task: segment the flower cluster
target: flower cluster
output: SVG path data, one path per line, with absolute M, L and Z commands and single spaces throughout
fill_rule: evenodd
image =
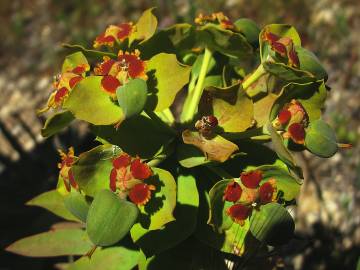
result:
M 237 224 L 244 225 L 245 221 L 251 214 L 253 209 L 259 209 L 260 205 L 263 205 L 272 202 L 276 200 L 276 180 L 272 178 L 260 185 L 261 180 L 263 179 L 263 173 L 259 170 L 253 170 L 255 171 L 243 172 L 240 177 L 241 184 L 235 181 L 235 180 L 228 184 L 224 192 L 223 199 L 227 201 L 235 203 L 225 211 Z
M 305 138 L 305 129 L 309 123 L 309 119 L 307 114 L 304 108 L 299 101 L 294 99 L 289 103 L 285 104 L 285 106 L 279 111 L 278 115 L 273 124 L 277 129 L 284 130 L 283 136 L 285 139 L 289 138 L 295 143 L 300 144 L 304 144 Z
M 111 95 L 114 96 L 118 87 L 126 83 L 129 78 L 140 78 L 145 80 L 147 79 L 146 70 L 146 62 L 140 59 L 140 53 L 137 49 L 133 53 L 124 52 L 120 50 L 118 54 L 118 59 L 114 60 L 107 56 L 103 57 L 103 62 L 99 63 L 94 69 L 95 76 L 96 75 L 104 76 L 101 81 L 102 89 L 107 92 Z
M 94 48 L 98 48 L 102 46 L 106 46 L 113 47 L 114 43 L 118 43 L 122 42 L 126 39 L 134 32 L 135 32 L 135 27 L 132 22 L 128 22 L 130 23 L 123 23 L 116 25 L 112 25 L 108 26 L 104 32 L 97 37 L 96 38 L 93 45 Z
M 234 24 L 230 21 L 230 19 L 221 12 L 216 12 L 218 13 L 213 13 L 209 15 L 203 15 L 201 12 L 195 19 L 195 23 L 199 25 L 203 25 L 210 22 L 211 23 L 215 23 L 219 24 L 222 28 L 227 29 L 233 29 L 235 28 Z
M 265 31 L 262 38 L 270 44 L 272 50 L 282 57 L 288 60 L 287 64 L 294 67 L 298 67 L 300 66 L 299 59 L 295 50 L 295 47 L 292 39 L 288 37 L 280 37 L 275 34 L 268 31 Z
M 90 70 L 90 67 L 88 63 L 80 64 L 73 68 L 69 68 L 60 74 L 55 77 L 55 81 L 53 82 L 53 86 L 55 90 L 50 96 L 47 102 L 47 106 L 39 111 L 40 114 L 47 111 L 51 108 L 57 108 L 61 106 L 66 98 L 74 87 L 78 83 L 85 77 L 85 72 Z
M 114 192 L 118 191 L 123 194 L 126 194 L 132 202 L 138 205 L 144 205 L 150 200 L 151 196 L 151 191 L 155 190 L 155 186 L 145 183 L 144 180 L 148 179 L 153 174 L 150 168 L 147 164 L 142 162 L 139 158 L 134 158 L 123 152 L 120 156 L 116 157 L 113 161 L 113 168 L 110 174 L 110 189 Z
M 78 158 L 74 155 L 74 151 L 73 147 L 70 147 L 67 153 L 62 152 L 64 151 L 58 150 L 61 158 L 61 163 L 58 163 L 58 168 L 60 169 L 60 173 L 59 173 L 64 182 L 67 191 L 70 192 L 72 187 L 78 190 L 78 186 L 74 178 L 74 176 L 72 170 L 72 166 Z

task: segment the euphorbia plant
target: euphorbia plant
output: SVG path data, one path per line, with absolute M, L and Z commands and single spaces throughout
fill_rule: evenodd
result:
M 77 45 L 63 45 L 74 51 L 66 57 L 61 72 L 56 78 L 53 91 L 45 108 L 40 113 L 49 110 L 53 113 L 47 120 L 42 131 L 43 136 L 49 137 L 63 130 L 74 120 L 88 122 L 99 146 L 77 155 L 73 148 L 61 153 L 58 187 L 33 199 L 28 204 L 46 208 L 64 219 L 77 222 L 79 226 L 57 229 L 22 239 L 7 247 L 9 251 L 29 256 L 49 256 L 72 255 L 80 257 L 66 269 L 132 269 L 138 265 L 139 269 L 168 269 L 175 265 L 183 269 L 204 269 L 203 255 L 218 250 L 232 260 L 247 261 L 248 257 L 263 253 L 288 241 L 294 233 L 294 222 L 288 208 L 295 204 L 302 182 L 302 173 L 293 156 L 293 152 L 308 151 L 320 157 L 331 157 L 343 145 L 336 142 L 334 132 L 320 117 L 329 88 L 326 86 L 327 74 L 315 55 L 301 46 L 301 39 L 293 26 L 282 24 L 270 24 L 261 29 L 250 19 L 231 20 L 221 13 L 197 16 L 194 24 L 177 24 L 165 29 L 157 30 L 157 20 L 151 9 L 144 12 L 137 23 L 125 22 L 107 27 L 94 41 L 94 50 Z

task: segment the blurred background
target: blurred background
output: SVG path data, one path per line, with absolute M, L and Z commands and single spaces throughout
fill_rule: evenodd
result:
M 35 109 L 44 106 L 51 90 L 53 78 L 59 71 L 66 52 L 61 46 L 62 42 L 81 44 L 90 47 L 94 38 L 108 25 L 130 20 L 135 21 L 146 8 L 156 6 L 161 27 L 182 21 L 191 22 L 199 12 L 208 13 L 221 10 L 232 19 L 247 17 L 257 22 L 260 27 L 270 23 L 284 23 L 293 24 L 301 34 L 304 46 L 314 52 L 325 65 L 329 74 L 328 84 L 332 89 L 326 104 L 325 118 L 335 128 L 339 141 L 353 144 L 353 149 L 341 151 L 330 159 L 325 160 L 304 154 L 297 157 L 304 168 L 306 178 L 295 214 L 297 239 L 290 243 L 278 257 L 278 269 L 355 269 L 360 252 L 360 124 L 360 0 L 279 0 L 275 1 L 253 0 L 214 0 L 210 1 L 190 0 L 135 1 L 125 0 L 110 1 L 96 0 L 85 1 L 81 0 L 64 1 L 56 0 L 0 0 L 0 193 L 0 270 L 11 269 L 56 269 L 53 265 L 67 258 L 36 259 L 17 256 L 3 251 L 4 247 L 20 238 L 46 230 L 59 219 L 44 210 L 24 205 L 26 201 L 41 193 L 55 187 L 57 179 L 57 148 L 65 148 L 74 145 L 78 153 L 90 148 L 93 144 L 93 138 L 87 134 L 87 127 L 78 123 L 63 133 L 48 140 L 42 139 L 40 132 L 44 119 L 36 116 Z

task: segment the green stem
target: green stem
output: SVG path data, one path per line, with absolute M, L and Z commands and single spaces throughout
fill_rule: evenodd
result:
M 173 124 L 175 121 L 175 119 L 172 112 L 171 112 L 169 108 L 167 109 L 166 109 L 159 113 L 163 116 L 163 117 L 167 119 L 167 121 L 169 124 Z
M 196 113 L 197 113 L 197 108 L 203 92 L 203 88 L 205 80 L 212 54 L 211 50 L 207 48 L 205 48 L 204 56 L 196 86 L 195 87 L 193 91 L 191 93 L 190 104 L 185 113 L 184 120 L 186 122 L 191 121 Z
M 251 84 L 252 84 L 256 81 L 263 75 L 267 72 L 266 71 L 261 63 L 256 70 L 248 77 L 242 82 L 242 86 L 245 91 Z

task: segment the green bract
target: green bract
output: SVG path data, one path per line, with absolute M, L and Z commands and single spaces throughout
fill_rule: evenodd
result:
M 94 49 L 76 45 L 63 45 L 72 51 L 65 59 L 46 108 L 39 112 L 52 111 L 41 132 L 44 137 L 55 136 L 76 119 L 87 123 L 98 145 L 82 154 L 73 149 L 61 152 L 57 188 L 39 195 L 26 204 L 42 207 L 67 220 L 78 222 L 79 228 L 56 230 L 22 239 L 9 246 L 8 251 L 28 256 L 86 255 L 65 267 L 69 269 L 170 269 L 207 269 L 207 257 L 222 254 L 217 260 L 224 265 L 223 253 L 235 254 L 226 258 L 235 262 L 239 256 L 246 261 L 258 252 L 266 258 L 271 247 L 286 243 L 293 235 L 295 225 L 290 213 L 295 204 L 303 182 L 302 172 L 293 155 L 293 151 L 308 151 L 320 157 L 331 157 L 339 148 L 334 131 L 321 118 L 329 88 L 327 84 L 327 73 L 315 55 L 301 46 L 300 36 L 294 27 L 286 24 L 270 24 L 261 29 L 251 19 L 241 18 L 233 21 L 220 12 L 196 17 L 195 24 L 186 23 L 176 24 L 164 29 L 157 29 L 158 23 L 152 8 L 143 13 L 137 23 L 110 24 L 94 41 Z

